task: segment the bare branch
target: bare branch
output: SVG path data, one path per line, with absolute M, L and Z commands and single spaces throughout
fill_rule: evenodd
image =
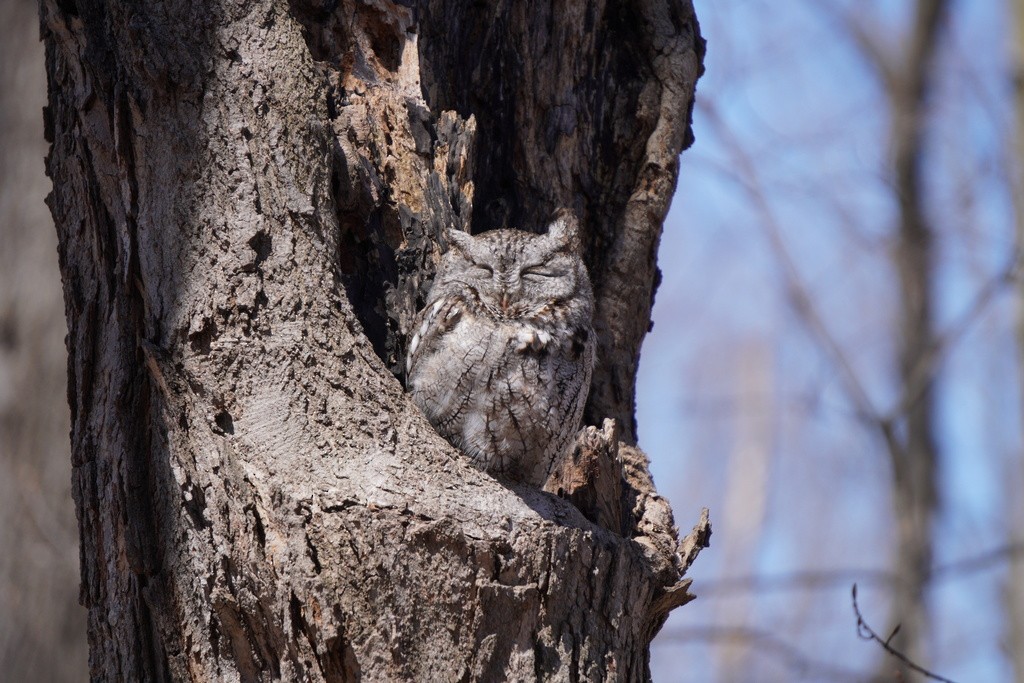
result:
M 671 640 L 677 642 L 722 642 L 742 644 L 783 660 L 792 670 L 797 671 L 804 677 L 812 677 L 816 680 L 851 681 L 862 682 L 865 675 L 851 670 L 814 660 L 789 643 L 770 631 L 742 626 L 704 626 L 702 627 L 676 628 L 667 630 L 661 635 L 662 640 Z
M 888 653 L 899 660 L 909 668 L 923 675 L 927 678 L 944 683 L 955 683 L 950 679 L 936 674 L 924 668 L 912 661 L 902 653 L 891 646 L 890 642 L 899 630 L 899 624 L 895 627 L 889 636 L 883 640 L 867 623 L 860 612 L 857 600 L 857 584 L 853 584 L 851 593 L 853 607 L 857 620 L 857 633 L 860 638 L 876 642 Z
M 911 408 L 934 379 L 937 369 L 962 337 L 966 334 L 987 309 L 992 300 L 1007 286 L 1019 279 L 1021 266 L 1021 250 L 1015 247 L 1012 252 L 1010 261 L 979 288 L 967 309 L 944 331 L 933 338 L 926 352 L 919 357 L 908 374 L 903 393 L 888 414 L 887 419 L 894 420 Z
M 876 410 L 848 357 L 818 312 L 782 236 L 782 231 L 760 182 L 756 169 L 751 159 L 712 105 L 698 98 L 697 104 L 709 119 L 737 166 L 737 173 L 732 176 L 747 193 L 762 218 L 770 245 L 781 265 L 791 303 L 798 316 L 837 367 L 846 392 L 856 408 L 858 416 L 878 430 L 882 436 L 893 459 L 900 457 L 902 450 L 888 419 Z
M 852 5 L 853 10 L 844 8 L 838 3 L 826 3 L 816 3 L 818 8 L 825 12 L 831 19 L 841 26 L 839 33 L 848 35 L 864 57 L 866 62 L 872 67 L 886 92 L 891 95 L 898 87 L 899 75 L 895 60 L 878 38 L 878 27 L 869 23 L 857 4 Z
M 734 594 L 740 592 L 755 592 L 812 590 L 833 588 L 838 585 L 848 585 L 852 582 L 890 587 L 899 582 L 899 577 L 890 571 L 867 569 L 841 569 L 814 571 L 801 571 L 770 576 L 741 576 L 709 582 L 699 582 L 697 587 L 702 598 Z M 987 570 L 1004 562 L 1019 557 L 1024 557 L 1024 540 L 996 547 L 974 556 L 938 565 L 929 572 L 928 581 L 932 583 L 959 579 L 978 572 Z

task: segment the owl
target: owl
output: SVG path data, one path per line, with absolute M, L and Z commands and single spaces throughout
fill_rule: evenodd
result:
M 550 224 L 544 236 L 517 230 L 495 230 L 476 236 L 449 230 L 450 248 L 443 257 L 425 306 L 415 320 L 407 357 L 407 379 L 412 398 L 438 432 L 484 470 L 540 488 L 557 460 L 568 450 L 578 429 L 589 390 L 594 359 L 593 296 L 586 268 L 581 258 L 577 222 L 565 211 Z

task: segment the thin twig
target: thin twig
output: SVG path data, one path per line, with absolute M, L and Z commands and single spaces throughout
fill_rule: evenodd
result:
M 853 607 L 857 621 L 857 633 L 860 638 L 876 642 L 888 653 L 902 662 L 912 670 L 917 672 L 932 680 L 942 683 L 956 683 L 950 679 L 934 673 L 913 662 L 905 655 L 891 646 L 890 641 L 899 630 L 898 624 L 887 639 L 882 639 L 865 621 L 859 609 L 857 601 L 857 585 L 853 584 L 851 593 Z

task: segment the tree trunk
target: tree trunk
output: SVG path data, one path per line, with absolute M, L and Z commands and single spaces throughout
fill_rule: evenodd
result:
M 634 448 L 634 377 L 657 276 L 654 253 L 677 173 L 677 154 L 689 141 L 689 114 L 704 49 L 689 1 L 639 0 L 621 4 L 570 0 L 558 8 L 531 3 L 437 0 L 400 4 L 384 0 L 130 3 L 98 0 L 43 0 L 42 28 L 47 50 L 50 206 L 57 225 L 68 325 L 73 483 L 82 541 L 82 600 L 89 609 L 90 675 L 99 680 L 580 680 L 638 680 L 647 676 L 649 643 L 671 609 L 690 598 L 681 576 L 707 538 L 706 518 L 680 547 L 669 509 L 652 487 L 643 454 Z M 622 534 L 593 524 L 565 499 L 500 482 L 474 469 L 428 426 L 399 384 L 407 327 L 430 283 L 443 228 L 539 227 L 561 205 L 579 213 L 597 299 L 598 361 L 587 416 L 617 420 L 630 527 Z
M 929 369 L 922 372 L 922 361 L 935 351 L 934 317 L 935 282 L 934 230 L 925 208 L 923 171 L 925 160 L 927 110 L 936 68 L 935 58 L 948 9 L 948 0 L 917 0 L 903 58 L 898 62 L 895 81 L 890 87 L 890 135 L 894 187 L 899 210 L 899 222 L 894 248 L 894 261 L 899 283 L 898 369 L 904 403 L 898 427 L 886 426 L 893 471 L 893 498 L 897 521 L 896 573 L 899 578 L 894 592 L 892 629 L 901 628 L 891 643 L 915 661 L 922 661 L 928 626 L 927 591 L 933 564 L 933 528 L 938 510 L 939 456 L 935 433 L 935 378 Z M 881 666 L 881 679 L 891 679 L 894 663 L 887 659 Z M 910 681 L 917 677 L 905 667 L 899 667 L 897 675 Z M 903 433 L 900 439 L 893 432 Z
M 929 630 L 927 592 L 932 576 L 935 522 L 939 511 L 940 454 L 936 439 L 935 357 L 942 349 L 935 332 L 935 229 L 926 211 L 925 171 L 929 107 L 937 71 L 936 57 L 950 9 L 950 0 L 916 0 L 911 10 L 908 29 L 895 54 L 854 14 L 848 20 L 853 38 L 876 71 L 889 99 L 889 149 L 892 166 L 891 182 L 899 212 L 893 243 L 893 264 L 898 283 L 898 307 L 895 363 L 899 380 L 899 400 L 891 412 L 875 420 L 885 442 L 892 469 L 892 499 L 897 524 L 894 568 L 896 576 L 889 628 L 889 643 L 912 659 L 920 662 Z M 876 680 L 916 680 L 917 675 L 904 664 L 883 654 Z

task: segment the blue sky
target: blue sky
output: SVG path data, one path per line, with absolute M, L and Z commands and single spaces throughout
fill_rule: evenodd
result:
M 834 362 L 792 311 L 771 233 L 778 235 L 819 312 L 877 409 L 886 410 L 896 399 L 892 357 L 896 301 L 888 248 L 896 211 L 885 164 L 886 105 L 877 79 L 828 7 L 854 8 L 889 49 L 897 49 L 912 3 L 737 0 L 696 1 L 696 11 L 708 43 L 707 72 L 698 85 L 695 146 L 683 155 L 680 179 L 658 258 L 665 276 L 656 300 L 653 330 L 643 349 L 638 390 L 640 444 L 651 456 L 655 481 L 672 502 L 679 526 L 689 529 L 703 505 L 710 507 L 716 535 L 692 571 L 698 596 L 702 585 L 738 574 L 774 575 L 812 569 L 885 570 L 893 546 L 888 463 L 878 438 L 857 419 Z M 927 207 L 940 239 L 936 297 L 940 330 L 957 324 L 985 285 L 1009 261 L 1014 220 L 1006 176 L 1010 115 L 1006 6 L 997 2 L 959 2 L 939 62 L 940 77 L 929 124 Z M 1008 541 L 1007 514 L 1022 475 L 1020 401 L 1010 292 L 999 291 L 959 337 L 940 369 L 938 418 L 944 510 L 936 531 L 938 564 L 976 555 Z M 873 669 L 880 655 L 875 646 L 857 639 L 847 584 L 806 592 L 709 595 L 675 613 L 653 649 L 655 681 L 728 680 L 729 671 L 757 671 L 757 680 L 821 680 L 822 671 L 796 667 L 771 643 L 729 653 L 711 627 L 767 630 L 814 661 L 861 673 Z M 927 651 L 930 666 L 955 680 L 1013 680 L 1000 640 L 1004 626 L 1001 591 L 1006 566 L 936 582 L 930 595 L 934 633 Z M 866 584 L 861 590 L 864 614 L 885 629 L 886 591 Z M 698 663 L 688 673 L 676 670 L 681 658 Z M 671 637 L 703 631 L 707 639 Z

